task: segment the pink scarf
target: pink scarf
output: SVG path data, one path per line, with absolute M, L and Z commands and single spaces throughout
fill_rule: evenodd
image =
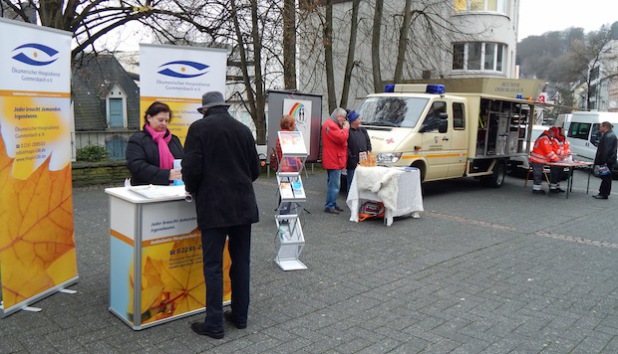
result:
M 159 167 L 162 169 L 173 169 L 174 157 L 171 153 L 168 145 L 171 139 L 172 135 L 168 130 L 161 132 L 156 132 L 153 128 L 146 124 L 145 129 L 152 137 L 154 142 L 158 145 L 159 159 Z

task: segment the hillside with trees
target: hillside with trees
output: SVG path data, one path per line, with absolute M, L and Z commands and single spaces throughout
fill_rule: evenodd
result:
M 520 77 L 530 79 L 537 79 L 544 80 L 549 83 L 550 96 L 558 102 L 555 103 L 573 107 L 573 92 L 576 87 L 583 85 L 587 91 L 588 102 L 587 106 L 590 106 L 589 99 L 593 94 L 593 86 L 589 84 L 594 77 L 592 71 L 601 64 L 607 68 L 613 67 L 618 59 L 617 54 L 613 40 L 618 39 L 618 22 L 614 22 L 611 26 L 605 25 L 598 30 L 585 33 L 583 29 L 574 27 L 559 31 L 547 32 L 539 36 L 529 36 L 518 43 L 516 63 L 520 66 Z M 614 65 L 607 65 L 612 61 Z M 612 75 L 606 71 L 605 75 Z

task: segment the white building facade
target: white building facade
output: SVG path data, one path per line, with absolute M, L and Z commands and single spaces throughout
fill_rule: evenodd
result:
M 402 75 L 399 81 L 463 78 L 518 78 L 515 62 L 519 13 L 519 0 L 412 0 L 412 10 L 415 15 L 409 29 L 409 36 Z M 368 0 L 360 2 L 357 36 L 355 50 L 355 62 L 350 82 L 349 106 L 353 108 L 358 99 L 374 92 L 371 47 L 375 1 Z M 384 12 L 382 18 L 380 54 L 381 76 L 384 83 L 392 83 L 394 79 L 399 40 L 403 19 L 405 0 L 384 0 Z M 299 36 L 299 91 L 327 95 L 323 47 L 317 46 L 311 35 Z M 337 102 L 340 102 L 349 42 L 352 1 L 333 1 L 333 49 L 335 89 L 337 93 Z M 309 25 L 301 31 L 318 33 L 319 19 L 313 18 L 308 21 Z

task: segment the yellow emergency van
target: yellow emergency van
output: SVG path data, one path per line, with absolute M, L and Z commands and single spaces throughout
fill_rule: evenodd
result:
M 467 93 L 447 94 L 443 85 L 397 84 L 387 86 L 384 93 L 372 94 L 364 99 L 357 110 L 362 118 L 362 124 L 368 131 L 372 145 L 372 151 L 376 156 L 378 165 L 395 166 L 410 166 L 420 168 L 423 182 L 463 177 L 476 177 L 489 186 L 499 187 L 503 183 L 509 161 L 515 157 L 527 157 L 529 144 L 525 138 L 530 136 L 531 114 L 534 110 L 534 102 L 521 99 L 482 94 Z

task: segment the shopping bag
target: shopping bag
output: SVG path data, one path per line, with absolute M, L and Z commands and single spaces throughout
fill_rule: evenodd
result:
M 372 218 L 384 218 L 385 210 L 383 202 L 368 201 L 363 203 L 361 207 L 359 212 L 359 216 L 358 220 L 361 222 L 367 219 Z
M 611 172 L 608 167 L 607 164 L 604 164 L 600 165 L 595 165 L 593 169 L 593 172 L 596 177 L 598 177 L 610 174 Z
M 274 171 L 278 171 L 279 165 L 279 163 L 276 150 L 274 149 L 276 148 L 272 148 L 271 153 L 269 156 L 269 165 L 270 169 Z

